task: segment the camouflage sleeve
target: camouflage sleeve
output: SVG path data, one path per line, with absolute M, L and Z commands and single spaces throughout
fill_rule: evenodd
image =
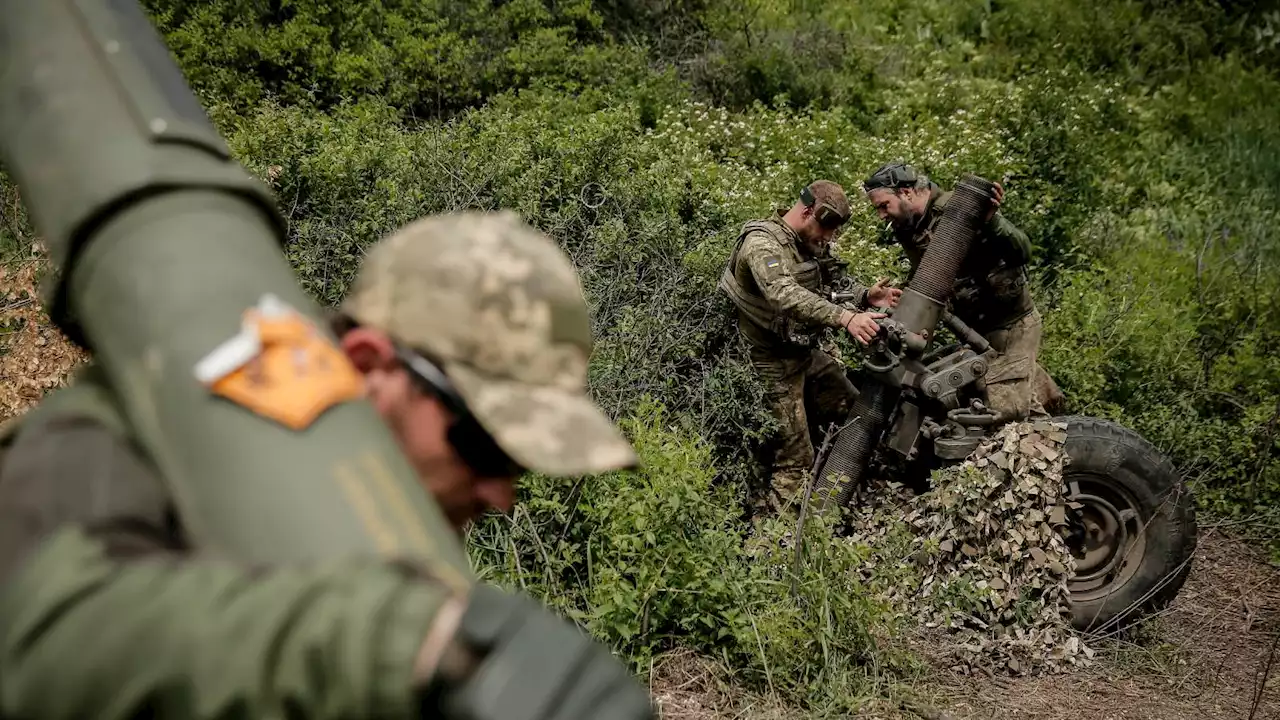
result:
M 758 232 L 749 234 L 744 241 L 740 256 L 748 265 L 758 285 L 768 301 L 778 310 L 801 322 L 834 327 L 840 327 L 839 319 L 845 310 L 841 307 L 802 287 L 787 271 L 783 258 L 783 249 L 778 242 L 766 233 Z
M 128 443 L 99 424 L 81 419 L 33 427 L 6 452 L 0 483 L 0 717 L 125 719 L 145 708 L 164 716 L 191 718 L 272 717 L 291 707 L 294 716 L 411 717 L 416 713 L 411 673 L 417 653 L 447 596 L 444 588 L 408 570 L 372 563 L 289 569 L 251 569 L 189 554 L 167 527 L 165 489 Z
M 47 539 L 0 591 L 0 678 L 0 716 L 13 717 L 124 719 L 147 707 L 162 716 L 187 718 L 270 717 L 289 707 L 297 717 L 413 717 L 417 712 L 413 676 L 414 661 L 445 596 L 439 589 L 385 565 L 372 564 L 253 572 L 211 559 L 188 561 L 153 555 L 131 560 L 113 559 L 99 540 L 70 525 Z
M 997 211 L 987 227 L 987 235 L 997 254 L 1009 264 L 1015 266 L 1027 264 L 1031 260 L 1032 249 L 1027 235 L 1010 221 L 1001 213 Z

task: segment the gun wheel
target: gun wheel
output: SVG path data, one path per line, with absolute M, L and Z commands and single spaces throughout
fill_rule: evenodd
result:
M 1189 573 L 1196 543 L 1196 530 L 1193 497 L 1170 462 L 1136 432 L 1109 421 L 1075 416 L 1055 419 L 1068 425 L 1066 448 L 1068 462 L 1064 475 L 1067 499 L 1080 506 L 1068 515 L 1067 541 L 1077 564 L 1075 574 L 1068 582 L 1073 626 L 1082 631 L 1102 632 L 1126 626 L 1167 605 L 1177 595 Z
M 1091 473 L 1072 473 L 1065 476 L 1069 500 L 1082 506 L 1072 514 L 1072 531 L 1069 544 L 1076 562 L 1076 573 L 1067 586 L 1076 600 L 1093 600 L 1104 594 L 1109 586 L 1126 583 L 1141 564 L 1146 550 L 1145 534 L 1141 530 L 1143 519 L 1139 513 L 1139 503 L 1123 489 Z

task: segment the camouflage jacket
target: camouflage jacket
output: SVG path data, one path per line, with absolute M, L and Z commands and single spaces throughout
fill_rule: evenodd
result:
M 72 386 L 52 392 L 41 405 L 5 427 L 0 442 L 0 624 L 0 717 L 125 719 L 145 710 L 158 716 L 192 718 L 270 717 L 289 707 L 306 715 L 322 707 L 333 716 L 413 717 L 420 699 L 410 678 L 420 647 L 448 595 L 407 567 L 378 562 L 342 562 L 303 568 L 245 568 L 192 548 L 165 483 L 139 451 L 97 367 L 89 366 Z
M 852 281 L 844 272 L 844 264 L 828 251 L 819 255 L 812 255 L 792 228 L 785 223 L 780 209 L 770 218 L 745 223 L 718 285 L 737 308 L 740 332 L 751 345 L 779 352 L 806 352 L 816 345 L 817 335 L 827 327 L 837 327 L 845 308 L 830 301 L 825 294 L 838 287 L 847 287 L 860 298 L 858 305 L 865 308 L 868 288 Z
M 953 313 L 980 334 L 1009 326 L 1036 309 L 1027 284 L 1026 266 L 1031 257 L 1031 247 L 1027 236 L 998 211 L 979 235 L 958 272 L 951 307 Z M 910 261 L 911 271 L 908 282 L 913 278 L 926 249 L 942 218 L 951 193 L 933 185 L 930 199 L 924 214 L 914 228 L 898 234 L 898 240 Z

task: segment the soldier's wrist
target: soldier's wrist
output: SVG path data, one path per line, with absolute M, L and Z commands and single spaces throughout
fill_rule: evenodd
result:
M 651 720 L 654 716 L 647 692 L 607 648 L 527 596 L 506 593 L 490 586 L 477 585 L 451 628 L 439 634 L 447 640 L 435 666 L 425 658 L 420 672 L 432 674 L 418 686 L 420 717 L 505 718 L 509 717 L 611 720 Z M 436 657 L 424 640 L 423 658 Z M 519 676 L 525 682 L 513 683 L 508 679 Z
M 474 663 L 474 659 L 464 647 L 455 641 L 467 607 L 465 597 L 453 596 L 446 600 L 435 615 L 425 637 L 421 641 L 414 659 L 412 670 L 412 680 L 415 690 L 421 695 L 428 694 L 431 689 L 463 677 L 468 673 Z

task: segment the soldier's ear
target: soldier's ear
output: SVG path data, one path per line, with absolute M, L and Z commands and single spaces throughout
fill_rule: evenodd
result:
M 345 354 L 362 374 L 367 374 L 375 370 L 391 368 L 398 363 L 392 341 L 387 334 L 377 329 L 365 327 L 357 327 L 345 333 L 340 339 L 340 344 Z

